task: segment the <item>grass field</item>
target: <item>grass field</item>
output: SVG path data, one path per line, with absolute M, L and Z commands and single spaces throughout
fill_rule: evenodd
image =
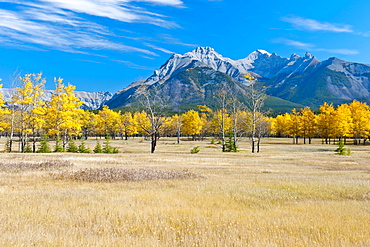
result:
M 0 169 L 0 246 L 370 246 L 370 146 L 351 146 L 352 156 L 341 156 L 334 153 L 335 145 L 322 145 L 320 139 L 309 145 L 292 145 L 290 139 L 264 139 L 259 154 L 250 153 L 248 139 L 240 143 L 241 153 L 221 153 L 219 148 L 208 140 L 200 142 L 184 141 L 179 145 L 175 144 L 175 139 L 160 139 L 156 153 L 150 154 L 150 143 L 139 138 L 127 141 L 121 140 L 112 141 L 112 145 L 119 148 L 120 154 L 73 154 L 69 153 L 39 154 L 0 153 L 0 162 L 3 167 L 18 164 L 32 164 L 42 162 L 66 162 L 74 165 L 59 168 L 29 169 Z M 87 168 L 148 169 L 176 172 L 187 171 L 197 176 L 181 179 L 159 179 L 139 181 L 103 182 L 92 182 L 58 176 L 64 172 L 71 174 Z M 190 155 L 190 149 L 199 145 L 202 150 L 197 154 Z M 0 150 L 3 150 L 5 141 L 3 137 L 0 141 Z M 87 144 L 94 148 L 95 140 L 88 140 Z

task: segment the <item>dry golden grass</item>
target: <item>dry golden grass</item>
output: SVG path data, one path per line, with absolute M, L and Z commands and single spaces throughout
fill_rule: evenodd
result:
M 242 151 L 238 153 L 223 153 L 208 141 L 200 142 L 184 141 L 178 146 L 173 139 L 161 139 L 156 154 L 149 154 L 149 143 L 138 138 L 130 141 L 115 140 L 112 144 L 120 149 L 120 154 L 36 154 L 0 153 L 0 163 L 33 163 L 49 161 L 69 161 L 75 166 L 63 168 L 72 173 L 86 168 L 151 169 L 166 171 L 178 171 L 187 170 L 201 177 L 182 179 L 112 182 L 90 182 L 56 178 L 49 173 L 58 174 L 59 170 L 42 170 L 0 171 L 0 246 L 370 246 L 370 146 L 351 147 L 353 154 L 349 156 L 341 156 L 334 154 L 335 145 L 321 145 L 320 139 L 311 145 L 291 145 L 291 139 L 264 139 L 260 154 L 250 154 L 248 140 L 240 144 Z M 201 145 L 201 152 L 191 156 L 190 149 Z M 88 140 L 87 144 L 93 149 L 96 140 Z

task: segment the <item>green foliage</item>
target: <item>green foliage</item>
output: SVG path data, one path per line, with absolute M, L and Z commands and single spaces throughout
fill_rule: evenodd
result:
M 351 155 L 351 150 L 348 148 L 344 148 L 344 143 L 342 139 L 341 139 L 338 144 L 338 148 L 334 151 L 338 154 L 341 155 Z
M 48 142 L 48 138 L 45 134 L 41 139 L 40 147 L 38 148 L 37 153 L 50 153 L 52 152 Z
M 238 152 L 237 145 L 236 147 L 236 142 L 233 135 L 231 134 L 229 134 L 228 139 L 225 144 L 225 148 L 224 152 Z
M 103 145 L 102 152 L 105 153 L 111 154 L 115 153 L 118 153 L 118 149 L 114 147 L 113 148 L 110 144 L 110 137 L 108 134 L 105 138 L 104 147 Z
M 64 152 L 65 151 L 63 147 L 60 143 L 60 139 L 58 138 L 57 137 L 55 148 L 54 147 L 54 152 Z
M 10 151 L 10 141 L 8 138 L 5 144 L 5 147 L 4 152 L 5 152 L 9 153 Z
M 98 141 L 96 146 L 95 147 L 93 151 L 95 153 L 103 153 L 102 147 L 99 141 Z
M 85 141 L 85 140 L 83 136 L 82 135 L 81 142 L 81 143 L 78 148 L 78 152 L 81 153 L 91 153 L 91 151 L 87 146 L 86 148 Z
M 29 142 L 26 142 L 26 144 L 24 148 L 24 151 L 22 152 L 27 153 L 32 153 L 33 152 L 31 146 Z
M 211 140 L 211 144 L 215 144 L 215 141 L 213 137 Z
M 198 146 L 195 147 L 190 150 L 191 155 L 192 154 L 194 154 L 199 153 L 200 149 L 200 147 Z
M 68 142 L 67 149 L 66 151 L 68 152 L 72 152 L 74 153 L 78 152 L 78 149 L 76 145 L 75 144 L 74 140 L 72 139 Z

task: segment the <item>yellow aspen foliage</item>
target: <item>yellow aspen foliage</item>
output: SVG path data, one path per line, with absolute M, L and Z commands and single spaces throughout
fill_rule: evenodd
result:
M 299 128 L 299 133 L 304 139 L 304 143 L 306 142 L 306 138 L 309 138 L 309 143 L 311 143 L 311 138 L 312 138 L 316 135 L 317 131 L 317 118 L 313 111 L 308 107 L 304 107 L 306 108 L 300 109 L 300 115 L 298 119 L 300 127 Z
M 88 134 L 93 134 L 97 133 L 95 130 L 95 115 L 94 113 L 87 110 L 86 110 L 80 113 L 82 114 L 80 116 L 81 120 L 83 133 L 87 138 Z
M 189 111 L 183 114 L 182 115 L 182 131 L 184 135 L 190 135 L 194 137 L 196 135 L 200 134 L 202 130 L 204 123 L 204 122 L 201 117 L 200 117 L 198 112 L 193 110 L 189 110 Z
M 171 136 L 176 134 L 176 120 L 177 120 L 179 116 L 176 113 L 176 115 L 167 119 L 162 125 L 160 131 L 161 136 Z
M 298 140 L 300 132 L 301 127 L 300 124 L 300 113 L 295 109 L 293 109 L 291 114 L 288 115 L 290 115 L 288 119 L 287 117 L 288 123 L 287 121 L 288 125 L 287 134 L 292 137 L 293 137 L 293 144 L 298 144 Z
M 334 129 L 335 121 L 335 109 L 333 105 L 333 104 L 328 105 L 326 102 L 324 104 L 320 106 L 320 113 L 317 118 L 317 122 L 318 132 L 321 137 L 324 138 L 327 144 L 329 139 L 335 137 Z
M 198 109 L 199 112 L 206 113 L 211 113 L 212 111 L 208 106 L 204 105 L 197 105 Z
M 20 142 L 20 151 L 23 152 L 26 144 L 27 139 L 29 134 L 32 134 L 34 146 L 33 151 L 36 151 L 36 146 L 35 145 L 36 139 L 36 135 L 38 135 L 45 122 L 44 117 L 45 110 L 44 109 L 44 102 L 42 98 L 44 91 L 44 85 L 46 81 L 42 77 L 42 72 L 37 74 L 27 74 L 24 76 L 18 78 L 21 86 L 16 88 L 11 100 L 9 103 L 13 105 L 13 111 L 14 121 L 10 122 L 13 125 L 12 130 L 19 131 Z
M 59 78 L 55 80 L 55 89 L 52 95 L 50 100 L 46 102 L 45 127 L 49 135 L 56 135 L 58 138 L 62 136 L 63 138 L 63 146 L 65 146 L 69 135 L 75 135 L 79 134 L 83 125 L 83 120 L 82 118 L 84 110 L 78 108 L 83 104 L 75 94 L 74 95 L 75 86 L 69 84 L 66 87 L 63 83 L 63 79 Z
M 138 127 L 136 119 L 134 115 L 130 112 L 125 112 L 125 113 L 120 115 L 120 130 L 125 136 L 126 141 L 128 137 L 128 136 L 133 135 L 138 133 Z
M 215 133 L 213 134 L 218 134 L 222 132 L 226 133 L 231 132 L 232 126 L 232 119 L 230 115 L 224 112 L 223 114 L 222 110 L 220 110 L 215 113 L 211 122 L 211 132 Z
M 366 103 L 362 103 L 358 101 L 354 100 L 353 102 L 349 104 L 349 108 L 351 112 L 352 122 L 352 134 L 355 140 L 355 144 L 358 144 L 358 139 L 369 136 L 370 126 L 370 120 L 369 107 Z
M 244 78 L 250 81 L 255 80 L 255 77 L 251 76 L 251 74 L 249 73 L 242 76 L 244 77 Z
M 101 134 L 108 135 L 114 134 L 120 130 L 120 112 L 118 112 L 111 110 L 108 106 L 104 105 L 102 110 L 100 110 L 96 116 L 95 122 L 96 126 L 96 131 Z
M 232 116 L 230 117 L 235 118 L 238 120 L 236 121 L 237 125 L 236 128 L 238 132 L 242 132 L 244 134 L 249 134 L 251 133 L 252 121 L 252 116 L 251 112 L 247 111 L 238 111 Z
M 2 93 L 0 93 L 0 131 L 2 131 L 6 128 L 8 127 L 9 123 L 7 123 L 6 119 L 3 118 L 5 114 L 6 115 L 10 113 L 10 112 L 6 107 L 5 109 L 5 104 L 4 97 Z M 0 83 L 0 88 L 2 88 L 2 86 Z M 0 81 L 2 80 L 1 78 Z
M 134 118 L 135 118 L 138 125 L 138 131 L 139 131 L 145 135 L 150 135 L 152 132 L 152 125 L 150 120 L 147 115 L 144 111 L 140 112 L 135 112 L 134 114 Z
M 348 104 L 343 104 L 338 106 L 335 112 L 335 114 L 334 135 L 337 137 L 350 137 L 353 126 L 352 114 Z
M 272 127 L 272 131 L 271 129 L 272 134 L 274 134 L 278 136 L 289 135 L 290 135 L 289 128 L 289 124 L 291 120 L 291 115 L 288 113 L 283 114 L 285 115 L 279 115 L 273 120 Z

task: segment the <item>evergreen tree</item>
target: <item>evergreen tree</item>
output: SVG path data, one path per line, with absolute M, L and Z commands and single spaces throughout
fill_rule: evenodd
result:
M 54 150 L 54 152 L 63 152 L 65 151 L 63 147 L 60 143 L 60 139 L 58 136 L 56 142 Z
M 49 145 L 47 136 L 45 134 L 41 139 L 41 141 L 39 149 L 38 148 L 37 153 L 51 153 L 51 150 Z
M 229 134 L 228 139 L 225 144 L 225 148 L 224 152 L 238 152 L 235 140 L 233 135 L 231 134 Z
M 86 148 L 85 141 L 85 140 L 83 136 L 82 135 L 81 142 L 81 143 L 78 148 L 78 152 L 81 153 L 91 153 L 91 151 L 87 146 Z
M 32 153 L 33 151 L 29 142 L 27 141 L 23 151 L 25 153 Z
M 66 152 L 67 150 L 67 152 L 71 152 L 76 153 L 78 150 L 78 148 L 75 144 L 74 140 L 72 138 L 68 143 Z
M 341 155 L 350 155 L 351 153 L 350 149 L 348 148 L 344 148 L 344 144 L 343 139 L 341 139 L 338 144 L 338 148 L 334 151 L 338 154 Z
M 103 153 L 102 147 L 99 141 L 98 141 L 96 146 L 95 147 L 93 151 L 95 153 Z

